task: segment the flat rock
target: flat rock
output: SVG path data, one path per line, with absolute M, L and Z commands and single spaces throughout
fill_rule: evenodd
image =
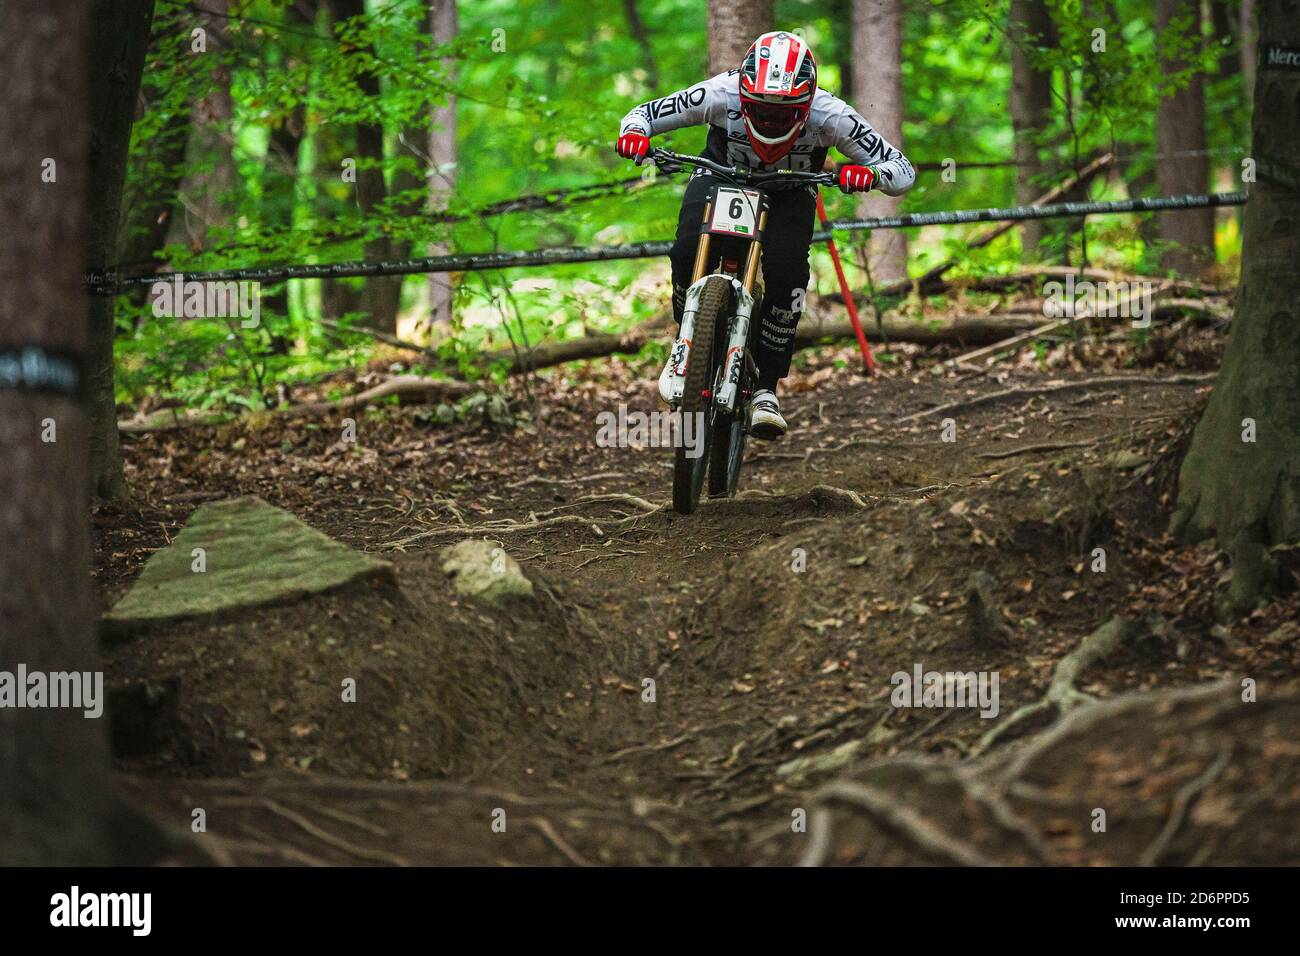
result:
M 171 544 L 151 556 L 134 586 L 105 617 L 106 623 L 119 627 L 210 615 L 286 602 L 362 580 L 396 582 L 392 564 L 351 549 L 307 525 L 297 517 L 254 496 L 219 501 L 199 507 Z M 202 549 L 202 571 L 196 569 L 201 559 L 194 549 Z
M 1104 463 L 1115 470 L 1126 471 L 1131 470 L 1147 462 L 1148 456 L 1140 452 L 1129 449 L 1114 452 L 1105 456 Z
M 498 603 L 508 598 L 532 596 L 533 584 L 524 574 L 518 563 L 496 544 L 485 540 L 467 539 L 445 549 L 441 553 L 443 571 L 452 578 L 452 585 L 455 591 L 490 603 Z

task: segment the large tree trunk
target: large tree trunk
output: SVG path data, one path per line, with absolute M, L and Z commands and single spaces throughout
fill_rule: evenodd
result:
M 429 182 L 429 210 L 435 214 L 445 212 L 455 191 L 457 156 L 456 98 L 449 93 L 445 100 L 433 108 L 429 144 L 431 171 Z M 449 329 L 452 318 L 454 286 L 451 273 L 433 273 L 428 277 L 430 329 Z M 451 42 L 457 37 L 458 27 L 456 0 L 430 0 L 430 26 L 433 42 L 437 47 Z M 434 256 L 451 254 L 450 243 L 430 243 L 428 254 Z M 453 75 L 454 59 L 445 59 L 442 64 L 450 79 Z
M 1255 0 L 1242 0 L 1239 17 L 1241 71 L 1243 75 L 1248 102 L 1252 102 L 1256 79 L 1256 55 L 1258 35 Z
M 739 68 L 746 52 L 757 37 L 774 29 L 773 0 L 708 0 L 708 73 L 713 75 Z
M 1206 153 L 1204 77 L 1197 71 L 1186 86 L 1160 100 L 1157 111 L 1157 148 L 1161 156 L 1157 165 L 1157 183 L 1161 195 L 1198 194 L 1206 192 L 1209 182 L 1209 162 Z M 1206 209 L 1157 213 L 1158 234 L 1161 242 L 1170 245 L 1162 256 L 1162 266 L 1182 274 L 1195 275 L 1200 273 L 1214 260 L 1214 210 Z M 1200 7 L 1198 0 L 1156 0 L 1157 44 L 1175 18 L 1191 17 L 1193 35 L 1199 39 Z M 1162 60 L 1166 73 L 1185 68 L 1182 59 L 1164 54 Z
M 131 129 L 149 37 L 154 0 L 99 0 L 92 7 L 95 28 L 90 52 L 92 76 L 96 78 L 89 90 L 90 128 L 88 179 L 87 267 L 98 271 L 115 262 Z M 94 296 L 90 308 L 90 337 L 87 361 L 87 391 L 90 401 L 90 456 L 93 493 L 104 499 L 119 500 L 127 494 L 116 422 L 113 352 L 115 329 L 114 296 Z
M 903 149 L 902 123 L 904 111 L 902 77 L 903 8 L 901 0 L 854 0 L 853 21 L 853 61 L 865 66 L 858 71 L 858 84 L 852 91 L 853 103 L 882 136 L 898 148 Z M 872 233 L 867 252 L 873 283 L 888 283 L 907 277 L 907 239 L 904 230 L 880 230 Z M 893 216 L 897 214 L 901 199 L 873 192 L 859 198 L 858 214 L 864 218 Z
M 1117 164 L 1129 198 L 1147 198 L 1156 195 L 1156 177 L 1154 161 L 1142 155 L 1154 151 L 1149 141 L 1142 138 L 1119 138 L 1114 145 L 1118 155 Z M 1143 243 L 1149 246 L 1157 241 L 1154 215 L 1141 215 L 1136 217 L 1138 231 Z M 1121 17 L 1116 0 L 1106 0 L 1107 27 L 1112 37 L 1116 35 L 1125 21 Z
M 40 348 L 86 358 L 88 309 L 82 278 L 85 267 L 88 128 L 87 62 L 92 4 L 51 4 L 42 0 L 8 0 L 0 5 L 0 87 L 5 91 L 0 127 L 0 352 Z M 0 667 L 13 674 L 21 664 L 31 671 L 97 671 L 89 575 L 87 424 L 82 403 L 60 393 L 0 387 L 0 600 Z M 96 865 L 110 862 L 110 779 L 105 721 L 86 718 L 80 708 L 25 709 L 0 707 L 0 865 Z M 129 20 L 99 21 L 95 45 L 103 47 L 111 35 L 132 34 L 139 29 L 137 10 Z M 42 181 L 43 163 L 54 161 L 56 181 Z M 94 78 L 102 88 L 121 82 L 105 73 Z M 56 440 L 43 441 L 51 426 Z
M 377 123 L 357 122 L 355 126 L 357 168 L 355 190 L 358 205 L 363 216 L 371 216 L 388 195 L 384 172 L 385 158 L 383 126 Z M 398 275 L 366 278 L 361 297 L 362 308 L 368 315 L 365 325 L 381 331 L 396 332 L 396 319 L 403 279 Z M 364 0 L 330 0 L 331 13 L 335 24 L 364 15 L 365 10 Z M 364 246 L 364 258 L 373 261 L 394 258 L 392 244 L 385 236 L 369 240 Z M 380 94 L 380 78 L 370 71 L 360 71 L 355 79 L 359 88 L 366 97 L 378 98 Z M 374 51 L 367 45 L 362 52 L 373 57 Z
M 1263 166 L 1245 209 L 1241 284 L 1231 334 L 1213 396 L 1196 428 L 1180 473 L 1180 491 L 1172 529 L 1192 541 L 1215 535 L 1221 546 L 1232 550 L 1235 568 L 1226 610 L 1242 613 L 1268 588 L 1271 569 L 1267 546 L 1300 540 L 1300 306 L 1300 230 L 1300 195 L 1293 185 L 1274 181 Z M 1265 49 L 1281 44 L 1300 48 L 1300 0 L 1276 0 L 1260 6 L 1260 64 L 1255 91 L 1252 157 L 1268 157 L 1284 178 L 1300 167 L 1300 72 L 1263 68 Z M 1254 420 L 1255 441 L 1244 440 L 1245 418 Z
M 1050 72 L 1036 68 L 1029 51 L 1050 44 L 1055 33 L 1045 0 L 1011 0 L 1009 22 L 1012 63 L 1012 78 L 1009 101 L 1014 141 L 1014 154 L 1017 165 L 1016 199 L 1019 204 L 1028 204 L 1045 190 L 1043 178 L 1047 168 L 1039 159 L 1039 140 L 1050 120 L 1052 100 Z M 1041 243 L 1047 227 L 1044 222 L 1030 220 L 1020 227 L 1023 262 L 1039 261 Z

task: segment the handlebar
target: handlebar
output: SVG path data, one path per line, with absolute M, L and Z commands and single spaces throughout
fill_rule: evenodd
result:
M 746 168 L 721 165 L 703 157 L 676 153 L 656 146 L 646 155 L 662 172 L 678 172 L 685 166 L 694 166 L 706 169 L 736 184 L 762 185 L 777 182 L 798 182 L 825 185 L 837 185 L 838 181 L 835 174 L 830 172 L 811 172 L 787 170 L 756 171 Z

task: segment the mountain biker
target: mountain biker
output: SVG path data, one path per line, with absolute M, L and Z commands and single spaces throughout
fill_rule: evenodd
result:
M 650 149 L 649 137 L 686 126 L 709 124 L 705 156 L 717 163 L 760 170 L 821 171 L 830 146 L 836 147 L 854 163 L 839 167 L 838 182 L 843 193 L 864 192 L 874 188 L 894 197 L 909 190 L 916 174 L 907 158 L 878 134 L 866 120 L 842 100 L 817 86 L 817 64 L 803 39 L 784 31 L 762 34 L 749 49 L 739 69 L 720 74 L 697 85 L 636 107 L 623 118 L 615 151 L 641 164 Z M 778 381 L 788 374 L 794 347 L 794 336 L 810 276 L 808 260 L 816 206 L 816 186 L 791 184 L 785 189 L 771 186 L 767 236 L 762 259 L 765 290 L 755 357 L 760 376 L 750 404 L 751 433 L 757 438 L 779 438 L 787 429 L 775 392 Z M 696 168 L 684 193 L 675 242 L 671 249 L 673 315 L 680 326 L 688 286 L 692 278 L 699 228 L 711 181 L 708 169 Z M 667 366 L 660 378 L 660 394 L 667 402 L 671 371 Z

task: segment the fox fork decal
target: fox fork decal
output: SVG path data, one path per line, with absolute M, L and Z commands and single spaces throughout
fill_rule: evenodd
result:
M 736 300 L 736 307 L 726 352 L 721 383 L 716 391 L 715 402 L 718 407 L 734 413 L 755 300 L 750 292 L 741 281 L 733 278 L 732 282 Z
M 680 402 L 684 393 L 685 379 L 694 333 L 694 322 L 699 309 L 701 296 L 707 277 L 694 282 L 685 292 L 683 314 L 678 336 L 674 342 L 671 352 L 671 403 L 675 405 Z

